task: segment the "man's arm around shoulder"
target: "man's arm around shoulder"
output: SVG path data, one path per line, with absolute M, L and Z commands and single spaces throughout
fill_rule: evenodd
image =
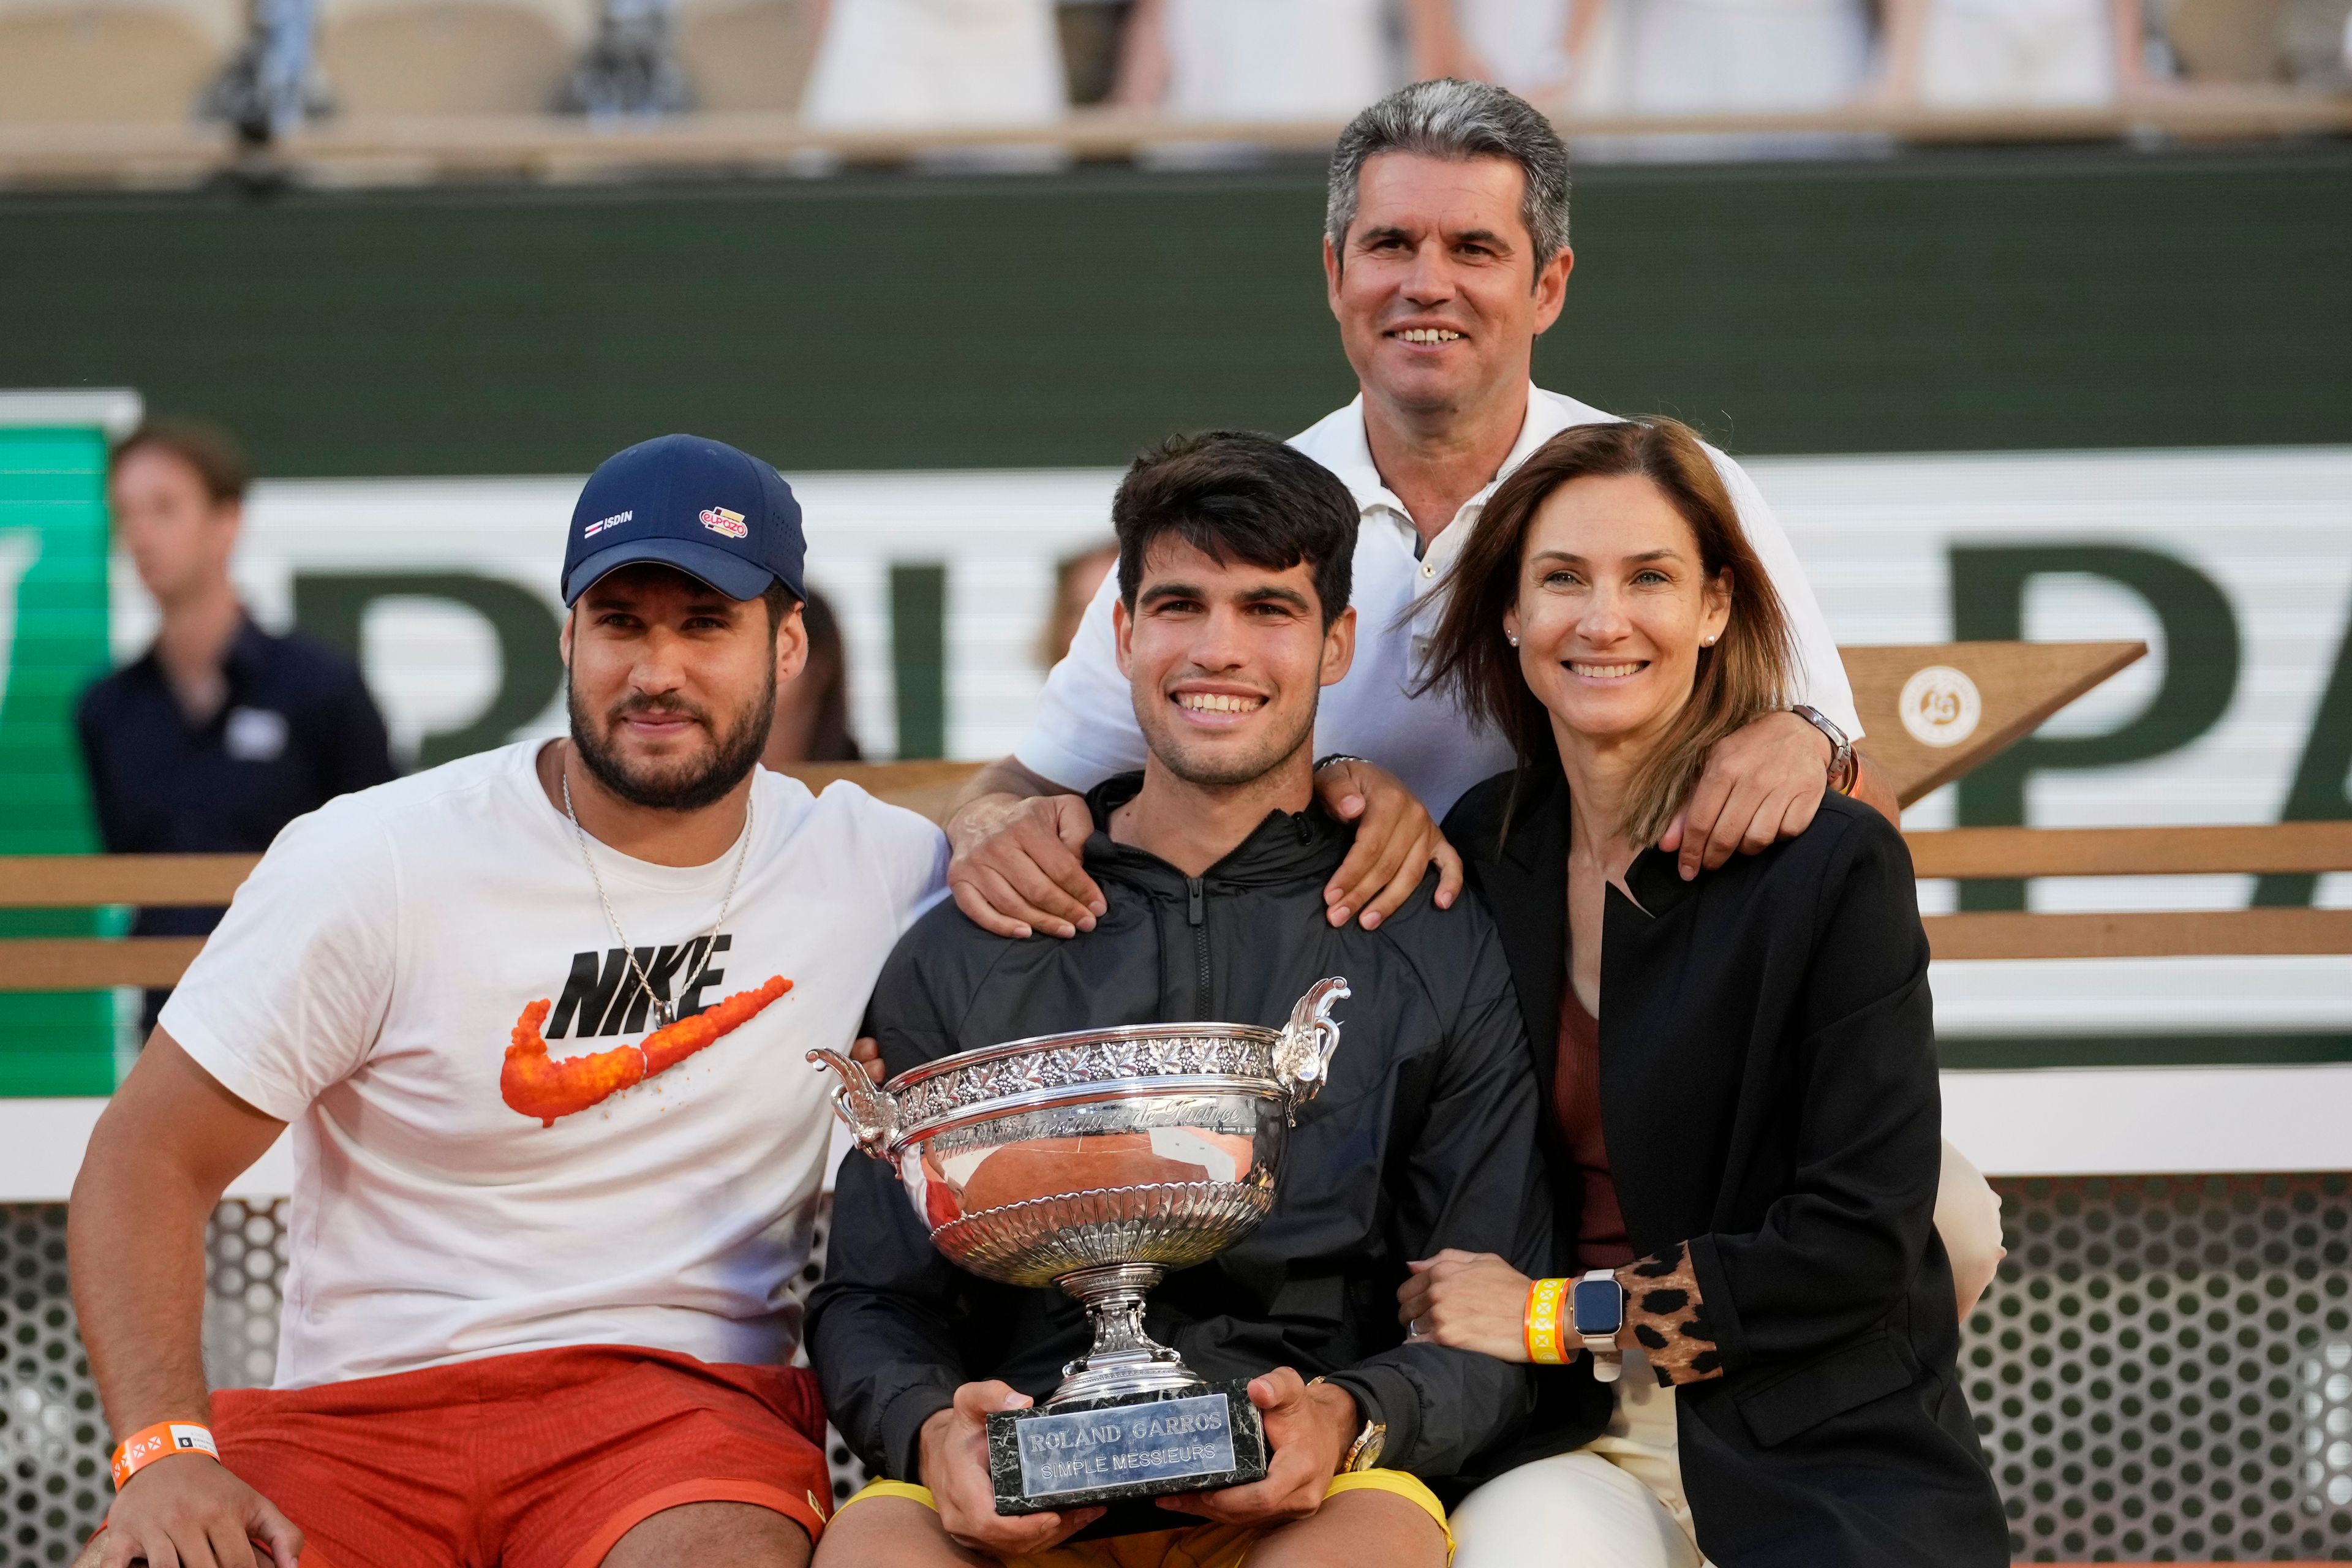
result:
M 1081 853 L 1094 825 L 1083 798 L 1009 757 L 982 768 L 961 795 L 946 823 L 952 853 L 947 878 L 958 905 L 971 921 L 994 935 L 1022 940 L 1037 931 L 1065 939 L 1091 929 L 1108 907 L 1102 892 L 1083 867 Z M 1357 826 L 1356 841 L 1323 891 L 1328 922 L 1336 927 L 1355 919 L 1369 931 L 1404 904 L 1433 863 L 1440 875 L 1434 900 L 1441 909 L 1452 905 L 1462 885 L 1461 861 L 1419 801 L 1395 777 L 1359 758 L 1333 759 L 1315 772 L 1317 795 L 1327 812 Z
M 205 1286 L 205 1226 L 225 1187 L 269 1149 L 286 1125 L 236 1097 L 160 1028 L 98 1121 L 73 1189 L 68 1215 L 68 1250 L 74 1306 L 110 1426 L 120 1437 L 168 1419 L 209 1424 L 209 1403 L 202 1363 L 201 1322 Z M 301 1534 L 277 1508 L 210 1457 L 191 1453 L 154 1461 L 128 1479 L 82 1563 L 117 1568 L 136 1559 L 246 1568 L 231 1542 L 265 1542 L 280 1568 L 289 1568 L 303 1546 Z
M 1080 853 L 1094 826 L 1083 798 L 1009 756 L 982 768 L 961 794 L 944 826 L 951 847 L 947 879 L 958 907 L 975 923 L 996 936 L 1024 940 L 1037 931 L 1065 939 L 1091 929 L 1108 906 L 1099 889 L 1084 868 Z

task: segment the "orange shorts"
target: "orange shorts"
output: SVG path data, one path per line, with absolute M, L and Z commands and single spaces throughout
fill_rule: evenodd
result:
M 214 1394 L 214 1428 L 224 1464 L 276 1504 L 306 1533 L 308 1568 L 594 1568 L 627 1531 L 655 1513 L 694 1501 L 752 1503 L 788 1517 L 816 1539 L 830 1510 L 830 1478 L 822 1447 L 824 1418 L 814 1375 L 804 1370 L 707 1363 L 681 1354 L 623 1346 L 588 1346 L 509 1354 L 408 1373 L 290 1390 L 234 1389 Z

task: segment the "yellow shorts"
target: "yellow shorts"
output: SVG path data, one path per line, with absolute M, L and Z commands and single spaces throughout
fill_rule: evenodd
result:
M 1003 1560 L 1007 1568 L 1239 1568 L 1251 1547 L 1274 1526 L 1234 1526 L 1204 1521 L 1198 1525 L 1065 1544 L 1041 1553 Z M 1327 1490 L 1326 1498 L 1354 1490 L 1381 1490 L 1405 1499 L 1423 1510 L 1444 1532 L 1449 1561 L 1454 1545 L 1443 1504 L 1418 1478 L 1405 1472 L 1376 1468 L 1337 1475 Z M 871 1498 L 901 1498 L 937 1510 L 931 1491 L 919 1485 L 885 1479 L 872 1482 L 841 1505 L 844 1510 Z

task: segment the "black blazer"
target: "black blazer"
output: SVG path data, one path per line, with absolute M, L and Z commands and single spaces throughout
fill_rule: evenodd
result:
M 1702 1551 L 1721 1567 L 2008 1563 L 2009 1531 L 1959 1385 L 1953 1278 L 1932 1221 L 1939 1172 L 1940 1108 L 1924 934 L 1910 859 L 1899 832 L 1871 808 L 1832 795 L 1806 833 L 1684 883 L 1671 857 L 1648 849 L 1605 897 L 1600 1095 L 1613 1180 L 1633 1247 L 1646 1256 L 1686 1241 L 1726 1373 L 1677 1389 L 1680 1461 Z M 1498 925 L 1549 1107 L 1567 947 L 1568 787 L 1556 763 L 1486 781 L 1458 802 L 1444 826 Z M 1528 1433 L 1479 1468 L 1489 1473 L 1590 1441 L 1609 1416 L 1610 1395 L 1582 1360 L 1538 1373 L 1538 1408 Z M 1555 1185 L 1559 1266 L 1572 1274 L 1580 1194 L 1551 1116 L 1543 1135 Z

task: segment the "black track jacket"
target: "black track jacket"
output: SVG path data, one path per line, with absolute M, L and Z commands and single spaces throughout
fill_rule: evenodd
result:
M 1536 1084 L 1517 995 L 1491 919 L 1468 898 L 1444 911 L 1431 903 L 1433 878 L 1375 931 L 1328 926 L 1321 891 L 1353 840 L 1351 831 L 1318 811 L 1274 815 L 1199 879 L 1106 835 L 1108 814 L 1139 789 L 1140 773 L 1109 779 L 1088 796 L 1097 828 L 1083 855 L 1109 907 L 1092 933 L 1013 941 L 988 934 L 944 902 L 909 930 L 880 973 L 869 1019 L 892 1073 L 950 1054 L 1038 1034 L 1194 1018 L 1279 1026 L 1307 987 L 1326 975 L 1350 982 L 1329 1082 L 1297 1113 L 1269 1215 L 1253 1235 L 1209 1263 L 1172 1274 L 1151 1293 L 1147 1329 L 1209 1380 L 1254 1376 L 1283 1365 L 1345 1385 L 1370 1418 L 1388 1424 L 1381 1466 L 1443 1477 L 1509 1431 L 1531 1406 L 1528 1368 L 1402 1339 L 1395 1297 L 1408 1261 L 1449 1247 L 1500 1254 L 1532 1273 L 1545 1261 L 1551 1220 L 1538 1150 Z M 871 1468 L 890 1478 L 918 1481 L 919 1428 L 964 1382 L 995 1377 L 1042 1399 L 1091 1341 L 1081 1309 L 1058 1289 L 1008 1288 L 961 1271 L 938 1255 L 889 1165 L 852 1150 L 840 1173 L 824 1279 L 810 1299 L 807 1342 L 833 1423 Z M 1139 1528 L 1168 1529 L 1184 1520 L 1151 1510 Z

